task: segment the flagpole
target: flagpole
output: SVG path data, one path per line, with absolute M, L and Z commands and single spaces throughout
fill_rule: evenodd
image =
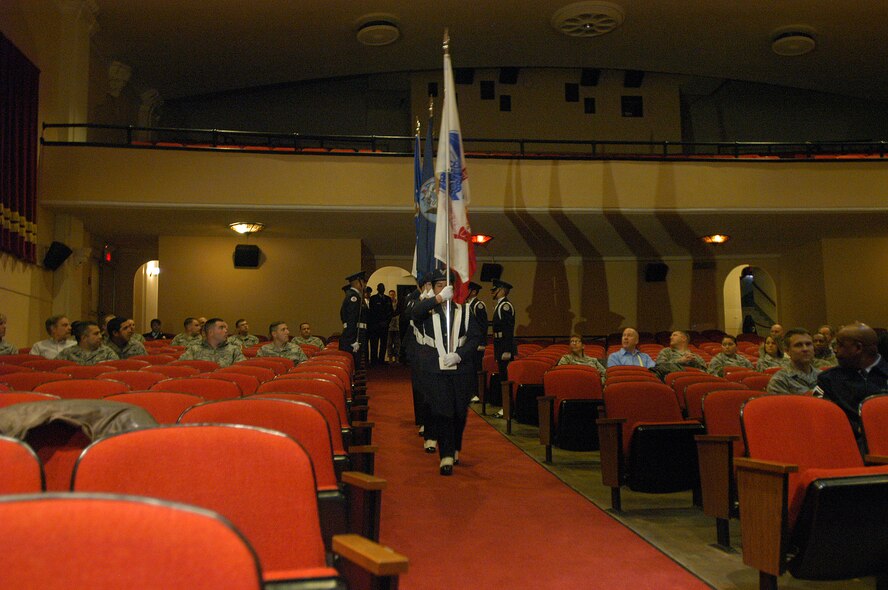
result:
M 445 152 L 445 199 L 446 203 L 444 220 L 447 228 L 446 255 L 446 285 L 451 286 L 450 274 L 451 270 L 451 248 L 452 232 L 450 224 L 450 208 L 451 204 L 450 189 L 450 181 L 451 167 L 449 143 L 449 128 Z M 445 307 L 445 315 L 447 328 L 448 340 L 446 349 L 448 353 L 452 352 L 453 335 L 451 325 L 452 298 Z M 443 40 L 444 61 L 449 63 L 449 29 L 445 28 Z M 445 68 L 445 109 L 448 105 L 447 99 L 454 100 L 453 96 L 446 96 L 447 91 L 453 93 L 453 88 L 447 85 L 448 68 Z M 449 113 L 442 113 L 442 123 L 446 119 L 450 126 Z

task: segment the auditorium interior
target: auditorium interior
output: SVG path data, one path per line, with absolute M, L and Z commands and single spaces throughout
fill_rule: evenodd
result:
M 518 338 L 565 343 L 571 333 L 601 339 L 631 326 L 650 333 L 675 330 L 741 332 L 749 314 L 765 336 L 771 323 L 809 328 L 857 322 L 888 328 L 888 117 L 888 63 L 881 54 L 888 4 L 752 0 L 740 3 L 693 0 L 493 0 L 476 4 L 462 2 L 309 0 L 172 2 L 153 0 L 4 0 L 0 5 L 0 41 L 39 69 L 33 225 L 31 261 L 5 248 L 0 254 L 0 313 L 7 315 L 7 339 L 22 347 L 45 338 L 44 319 L 55 314 L 94 320 L 110 313 L 133 318 L 140 333 L 157 317 L 167 332 L 178 333 L 186 316 L 247 317 L 258 334 L 273 321 L 311 322 L 315 335 L 337 335 L 344 278 L 361 269 L 391 290 L 411 286 L 414 244 L 414 137 L 438 136 L 443 95 L 442 42 L 447 30 L 471 197 L 468 207 L 472 231 L 493 238 L 475 246 L 479 281 L 482 265 L 511 283 Z M 639 500 L 648 508 L 617 517 L 713 588 L 753 588 L 759 582 L 734 553 L 705 562 L 694 550 L 710 523 L 685 517 L 690 494 Z M 607 510 L 609 491 L 584 469 L 584 454 L 557 451 L 553 474 Z M 782 588 L 866 588 L 874 581 L 810 582 L 780 577 Z M 535 430 L 518 424 L 510 440 L 543 463 Z M 247 245 L 260 256 L 246 267 L 235 260 L 236 248 Z M 262 224 L 261 232 L 239 235 L 229 227 L 237 222 Z M 58 265 L 49 263 L 55 242 L 70 250 Z M 405 587 L 437 588 L 441 582 L 406 578 Z M 506 437 L 504 423 L 482 415 L 482 423 Z M 724 243 L 706 243 L 713 234 L 728 237 Z

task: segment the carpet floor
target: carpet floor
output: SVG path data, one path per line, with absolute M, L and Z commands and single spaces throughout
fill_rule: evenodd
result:
M 382 503 L 381 541 L 410 558 L 410 572 L 401 578 L 402 590 L 464 589 L 550 589 L 578 588 L 601 589 L 703 589 L 709 586 L 556 478 L 471 411 L 460 460 L 451 478 L 438 475 L 438 456 L 425 454 L 413 420 L 409 371 L 401 366 L 372 370 L 368 378 L 368 392 L 371 396 L 371 420 L 375 422 L 374 443 L 380 444 L 375 473 L 389 482 Z

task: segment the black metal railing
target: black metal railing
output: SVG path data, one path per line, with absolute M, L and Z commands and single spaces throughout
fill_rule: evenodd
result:
M 751 159 L 760 158 L 776 160 L 855 159 L 884 159 L 888 148 L 888 141 L 881 141 L 719 142 L 564 140 L 514 138 L 463 138 L 464 148 L 468 157 L 550 159 Z M 264 151 L 297 153 L 368 154 L 391 156 L 409 156 L 413 154 L 414 137 L 390 135 L 321 135 L 294 133 L 273 133 L 234 130 L 123 126 L 87 123 L 77 124 L 44 124 L 41 139 L 43 145 L 78 145 L 167 149 Z M 78 139 L 64 138 L 59 140 L 59 135 L 67 135 L 73 130 Z

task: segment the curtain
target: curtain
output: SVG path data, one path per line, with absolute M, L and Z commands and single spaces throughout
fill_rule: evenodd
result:
M 0 251 L 8 253 L 27 262 L 36 263 L 36 201 L 39 71 L 7 38 L 0 34 Z

